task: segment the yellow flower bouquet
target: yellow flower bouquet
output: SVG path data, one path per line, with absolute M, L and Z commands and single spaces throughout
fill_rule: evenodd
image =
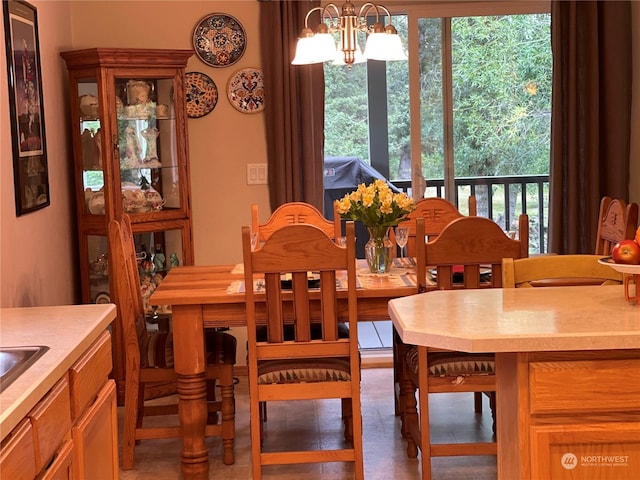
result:
M 342 199 L 338 200 L 338 212 L 342 219 L 360 221 L 369 231 L 370 238 L 365 248 L 368 263 L 372 273 L 386 273 L 391 265 L 391 257 L 389 252 L 393 245 L 388 238 L 388 230 L 406 220 L 406 215 L 415 210 L 415 204 L 412 198 L 403 193 L 394 193 L 385 180 L 379 179 L 368 185 L 360 184 L 355 191 L 345 195 Z

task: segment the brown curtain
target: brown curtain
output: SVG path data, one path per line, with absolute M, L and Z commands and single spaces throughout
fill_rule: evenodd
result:
M 311 9 L 320 5 L 320 1 L 286 1 L 262 0 L 260 4 L 260 33 L 261 53 L 265 84 L 265 116 L 266 127 L 270 205 L 273 210 L 283 203 L 293 201 L 306 201 L 323 211 L 323 154 L 324 132 L 324 80 L 322 64 L 299 66 L 292 66 L 291 62 L 295 53 L 296 41 L 303 26 L 306 13 Z M 318 23 L 319 15 L 314 13 L 312 28 Z
M 557 253 L 592 253 L 594 249 L 600 198 L 606 195 L 628 201 L 631 106 L 631 14 L 629 1 L 572 1 L 561 0 L 552 2 L 551 18 L 553 61 L 553 85 L 550 181 L 550 204 L 549 233 L 550 251 Z

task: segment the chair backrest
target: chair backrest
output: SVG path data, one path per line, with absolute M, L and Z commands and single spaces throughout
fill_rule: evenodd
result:
M 595 255 L 610 255 L 612 247 L 621 240 L 626 239 L 634 239 L 638 226 L 638 213 L 639 209 L 638 204 L 632 203 L 626 204 L 623 200 L 615 199 L 606 196 L 601 199 L 598 222 L 595 251 Z
M 502 287 L 502 258 L 523 258 L 528 256 L 528 216 L 524 214 L 519 217 L 520 239 L 511 239 L 498 224 L 488 218 L 471 216 L 458 218 L 449 223 L 434 240 L 417 243 L 417 277 L 420 290 L 424 290 L 429 284 L 427 279 L 431 269 L 435 269 L 437 289 L 498 287 Z M 416 222 L 417 238 L 424 238 L 425 219 L 419 218 Z
M 533 257 L 520 259 L 504 258 L 503 263 L 503 287 L 510 288 L 556 286 L 601 285 L 622 284 L 623 274 L 609 267 L 598 262 L 602 255 L 541 255 Z
M 317 226 L 325 232 L 330 238 L 334 239 L 340 236 L 341 228 L 339 215 L 336 216 L 335 203 L 334 204 L 334 221 L 327 220 L 317 208 L 310 204 L 303 202 L 289 202 L 279 206 L 271 215 L 265 223 L 260 224 L 259 219 L 258 204 L 252 204 L 251 209 L 251 231 L 258 234 L 258 242 L 261 243 L 265 241 L 277 230 L 286 225 L 295 224 L 309 224 Z
M 357 309 L 355 259 L 355 239 L 353 222 L 346 222 L 346 246 L 338 246 L 321 228 L 307 224 L 294 224 L 285 226 L 275 232 L 257 249 L 251 251 L 250 232 L 248 226 L 242 229 L 246 300 L 248 341 L 250 362 L 268 359 L 286 359 L 322 357 L 346 357 L 354 354 L 357 359 Z M 348 302 L 349 339 L 338 337 L 338 291 L 336 271 L 347 270 L 346 294 Z M 256 293 L 252 287 L 254 279 L 264 279 L 264 294 L 266 298 L 267 326 L 267 342 L 256 343 Z M 311 342 L 311 322 L 322 324 L 322 341 L 315 339 Z M 285 324 L 294 324 L 295 340 L 284 342 Z M 311 271 L 319 278 L 311 280 L 308 275 Z M 316 304 L 320 298 L 320 309 Z
M 109 260 L 109 266 L 114 283 L 115 302 L 118 308 L 119 322 L 125 347 L 125 356 L 128 364 L 135 364 L 143 368 L 147 366 L 147 358 L 140 355 L 141 346 L 146 343 L 147 333 L 146 324 L 140 286 L 133 234 L 129 217 L 125 213 L 120 221 L 111 220 L 108 226 L 108 234 L 110 251 Z
M 408 238 L 406 247 L 408 256 L 412 257 L 416 257 L 416 219 L 421 218 L 425 220 L 424 225 L 426 237 L 431 240 L 438 236 L 445 226 L 455 219 L 465 216 L 456 208 L 454 204 L 443 198 L 437 197 L 427 197 L 419 200 L 415 203 L 415 209 L 407 215 L 408 220 L 399 225 L 408 227 Z M 469 196 L 469 216 L 476 216 L 476 201 L 474 196 Z M 390 239 L 395 242 L 395 235 Z

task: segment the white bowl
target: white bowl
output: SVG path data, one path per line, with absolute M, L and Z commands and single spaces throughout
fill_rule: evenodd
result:
M 640 275 L 640 265 L 633 265 L 627 264 L 615 263 L 611 256 L 607 256 L 598 260 L 599 263 L 610 266 L 610 267 L 619 272 L 623 273 Z

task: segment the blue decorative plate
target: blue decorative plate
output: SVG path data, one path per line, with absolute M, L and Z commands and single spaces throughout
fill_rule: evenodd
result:
M 211 112 L 216 106 L 218 99 L 218 90 L 216 85 L 212 79 L 204 73 L 196 72 L 190 72 L 185 74 L 185 89 L 187 114 L 189 118 L 199 118 L 204 116 Z
M 225 67 L 233 64 L 239 60 L 245 52 L 246 44 L 246 35 L 243 27 L 236 18 L 230 15 L 219 13 L 213 13 L 201 19 L 194 29 L 193 38 L 194 49 L 197 56 L 205 63 L 213 67 Z
M 264 84 L 263 73 L 260 69 L 254 68 L 244 68 L 235 72 L 231 77 L 228 83 L 227 92 L 228 98 L 233 107 L 243 113 L 257 113 L 263 111 L 264 107 Z

